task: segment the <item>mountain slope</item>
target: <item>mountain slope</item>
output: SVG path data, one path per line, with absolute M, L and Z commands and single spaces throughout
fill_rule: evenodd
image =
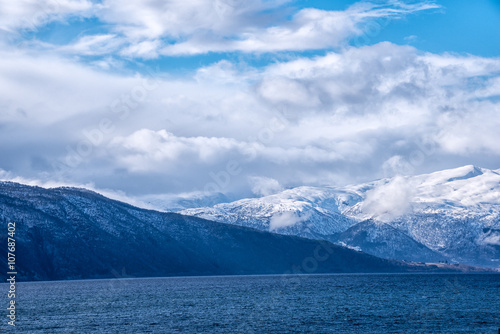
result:
M 260 198 L 244 199 L 235 202 L 218 204 L 212 207 L 208 207 L 184 210 L 179 212 L 188 215 L 202 217 L 206 219 L 266 230 L 283 234 L 296 235 L 306 237 L 325 237 L 345 230 L 356 223 L 356 221 L 341 214 L 342 210 L 358 202 L 361 198 L 356 194 L 352 194 L 329 188 L 300 187 L 283 191 L 281 193 Z
M 386 223 L 377 222 L 370 220 L 358 223 L 330 240 L 338 244 L 346 245 L 383 258 L 401 259 L 418 262 L 424 259 L 429 262 L 447 261 L 445 256 L 433 251 L 405 234 L 398 229 Z
M 300 187 L 286 190 L 274 195 L 220 204 L 210 207 L 184 210 L 180 213 L 232 224 L 254 227 L 266 231 L 328 240 L 354 247 L 359 247 L 364 251 L 378 256 L 391 257 L 397 254 L 399 259 L 412 259 L 426 262 L 441 258 L 471 264 L 499 267 L 500 261 L 500 175 L 497 171 L 471 166 L 463 167 L 429 174 L 407 177 L 396 177 L 348 187 Z M 364 227 L 367 234 L 377 235 L 378 240 L 376 249 L 349 233 L 361 235 Z M 380 223 L 359 225 L 353 230 L 356 225 L 370 219 Z
M 134 276 L 201 275 L 228 274 L 278 274 L 294 272 L 384 272 L 422 270 L 433 270 L 433 267 L 416 267 L 399 262 L 386 260 L 328 243 L 289 236 L 267 233 L 251 229 L 218 223 L 172 213 L 164 213 L 141 209 L 108 198 L 87 190 L 71 188 L 47 189 L 0 181 L 0 219 L 3 231 L 7 231 L 7 222 L 16 221 L 16 267 L 22 280 L 45 280 L 113 277 L 119 271 Z M 3 247 L 1 265 L 6 267 L 6 253 Z M 2 233 L 1 244 L 6 244 L 6 234 Z

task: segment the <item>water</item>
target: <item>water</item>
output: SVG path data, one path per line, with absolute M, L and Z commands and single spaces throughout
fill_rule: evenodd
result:
M 343 275 L 317 275 L 288 277 L 274 276 L 191 277 L 18 283 L 16 332 L 38 333 L 328 333 L 497 333 L 500 326 L 500 275 L 468 275 L 402 274 L 398 275 L 364 274 Z M 9 331 L 6 318 L 2 315 L 1 329 Z M 1 284 L 2 291 L 6 291 L 6 284 Z

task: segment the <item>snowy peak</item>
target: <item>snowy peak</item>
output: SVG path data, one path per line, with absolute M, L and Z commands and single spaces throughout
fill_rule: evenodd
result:
M 456 169 L 414 177 L 412 184 L 416 187 L 415 202 L 439 205 L 454 206 L 457 208 L 466 208 L 476 212 L 484 209 L 480 206 L 489 204 L 496 205 L 500 204 L 500 175 L 494 171 L 473 166 L 467 166 Z
M 462 169 L 463 169 L 468 172 L 464 175 L 453 177 L 447 180 L 449 182 L 451 182 L 457 180 L 463 180 L 472 178 L 476 176 L 483 175 L 483 172 L 481 168 L 471 165 L 457 169 L 457 170 Z
M 209 208 L 200 208 L 181 211 L 182 214 L 191 215 L 212 220 L 257 228 L 262 230 L 309 237 L 316 235 L 330 235 L 344 230 L 352 225 L 353 221 L 341 214 L 343 208 L 349 203 L 357 202 L 353 197 L 360 197 L 355 194 L 350 194 L 331 188 L 300 187 L 286 190 L 280 193 L 259 198 L 244 199 L 229 203 L 222 203 Z
M 401 258 L 409 258 L 412 251 L 420 251 L 426 258 L 446 258 L 476 264 L 498 265 L 496 261 L 500 254 L 500 203 L 500 172 L 469 165 L 453 169 L 415 176 L 398 176 L 362 184 L 343 187 L 298 187 L 265 197 L 244 199 L 233 202 L 181 211 L 186 214 L 226 223 L 252 227 L 271 232 L 342 242 L 351 247 L 370 247 L 374 255 L 389 254 L 402 254 Z M 363 235 L 378 234 L 376 247 L 366 240 L 361 242 Z M 413 248 L 400 246 L 393 240 L 405 240 L 405 235 L 412 240 Z M 356 225 L 371 218 L 375 224 Z M 344 233 L 350 229 L 357 237 L 349 237 Z M 370 234 L 366 234 L 361 230 L 370 226 Z M 338 239 L 341 234 L 345 240 Z

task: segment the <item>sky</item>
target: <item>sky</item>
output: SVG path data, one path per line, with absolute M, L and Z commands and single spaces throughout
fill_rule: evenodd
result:
M 106 190 L 132 197 L 168 194 L 229 194 L 234 198 L 267 195 L 294 186 L 338 186 L 400 175 L 413 175 L 471 164 L 490 169 L 500 169 L 500 0 L 375 1 L 319 0 L 221 0 L 145 1 L 35 0 L 0 1 L 0 179 L 43 185 L 73 185 Z

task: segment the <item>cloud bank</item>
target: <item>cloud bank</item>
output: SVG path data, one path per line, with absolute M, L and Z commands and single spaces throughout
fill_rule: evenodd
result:
M 35 22 L 36 26 L 94 18 L 107 25 L 98 33 L 80 34 L 68 42 L 55 45 L 35 38 L 22 47 L 13 47 L 9 39 L 1 37 L 0 90 L 7 93 L 0 96 L 0 167 L 13 177 L 74 184 L 94 184 L 97 188 L 121 190 L 129 194 L 218 192 L 260 196 L 298 185 L 337 185 L 365 181 L 390 175 L 421 173 L 470 164 L 496 169 L 500 160 L 500 118 L 500 59 L 466 55 L 427 53 L 411 47 L 385 42 L 367 46 L 346 46 L 349 38 L 366 34 L 370 22 L 381 19 L 397 19 L 409 14 L 438 8 L 433 2 L 416 2 L 411 5 L 396 1 L 380 4 L 358 3 L 341 12 L 306 8 L 291 10 L 287 1 L 202 1 L 170 2 L 136 1 L 119 4 L 115 1 L 90 2 L 69 0 L 44 12 L 43 19 Z M 229 57 L 176 77 L 144 62 L 139 63 L 140 70 L 118 69 L 124 63 L 138 59 L 224 51 L 253 53 L 300 50 L 324 50 L 320 55 L 290 54 L 265 65 L 257 65 Z M 25 1 L 23 6 L 2 1 L 3 33 L 12 36 L 30 29 L 22 19 L 37 14 L 39 3 Z

